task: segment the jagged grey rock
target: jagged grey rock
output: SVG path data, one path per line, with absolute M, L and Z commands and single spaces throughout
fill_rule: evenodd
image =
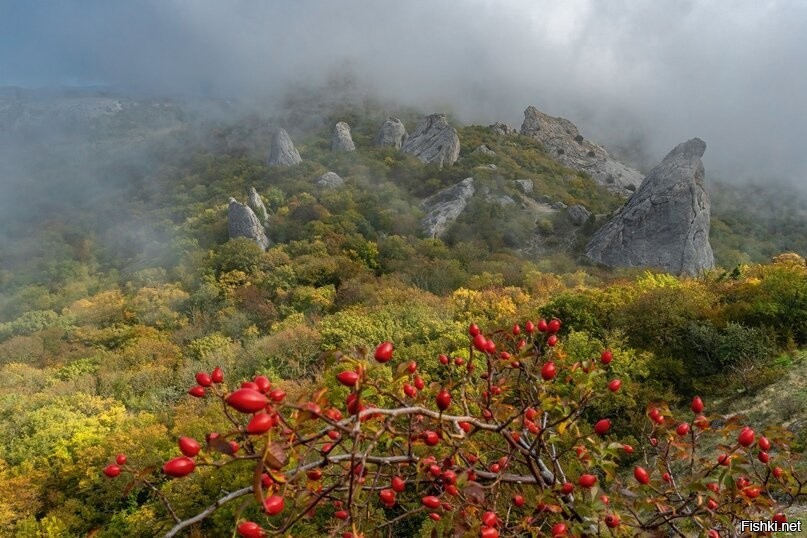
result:
M 528 194 L 532 193 L 534 189 L 534 185 L 532 180 L 528 179 L 520 179 L 515 181 L 516 185 L 525 193 Z
M 425 234 L 431 237 L 440 237 L 462 212 L 466 207 L 469 201 L 475 194 L 474 178 L 469 177 L 456 184 L 446 188 L 429 197 L 422 202 L 422 206 L 426 214 L 421 221 L 421 227 Z
M 302 160 L 291 139 L 287 132 L 283 128 L 279 128 L 274 131 L 267 159 L 267 166 L 290 166 L 301 163 Z
M 413 133 L 409 135 L 400 150 L 412 155 L 427 163 L 434 163 L 441 167 L 453 164 L 457 160 L 460 150 L 460 141 L 456 130 L 448 124 L 446 116 L 442 114 L 432 114 L 421 120 Z
M 342 186 L 345 182 L 343 178 L 331 171 L 329 171 L 324 174 L 320 176 L 315 180 L 315 184 L 320 187 L 327 188 L 334 188 Z
M 337 122 L 333 130 L 331 140 L 331 150 L 334 152 L 347 152 L 355 150 L 355 146 L 351 136 L 350 126 L 344 122 Z
M 240 237 L 248 238 L 254 240 L 264 251 L 269 245 L 269 240 L 266 234 L 263 226 L 254 212 L 248 205 L 240 203 L 233 198 L 229 198 L 228 219 L 229 237 L 232 239 Z
M 567 213 L 571 222 L 576 226 L 581 226 L 586 223 L 591 215 L 591 213 L 588 209 L 581 205 L 577 205 L 568 206 Z
M 268 213 L 262 199 L 256 190 L 254 186 L 248 190 L 248 204 L 259 219 L 261 223 L 266 223 L 268 219 Z
M 597 262 L 610 266 L 645 267 L 661 268 L 671 273 L 695 275 L 714 266 L 714 256 L 709 240 L 710 216 L 710 199 L 704 187 L 704 167 L 701 159 L 706 147 L 706 143 L 696 137 L 677 146 L 650 172 L 636 192 L 618 212 L 592 237 L 586 248 L 586 256 Z
M 630 195 L 630 186 L 637 187 L 641 184 L 643 176 L 640 172 L 612 158 L 603 147 L 583 138 L 574 124 L 567 119 L 549 116 L 530 105 L 524 112 L 525 117 L 521 129 L 521 134 L 532 137 L 541 142 L 549 154 L 560 163 L 571 168 L 588 173 L 594 180 L 614 191 L 626 196 Z
M 483 144 L 479 146 L 470 153 L 473 155 L 479 155 L 479 154 L 487 156 L 494 156 L 497 154 L 492 150 Z
M 514 128 L 508 124 L 500 122 L 496 122 L 488 127 L 495 133 L 501 135 L 514 135 L 519 132 Z
M 383 122 L 375 139 L 375 145 L 378 147 L 393 147 L 400 150 L 407 137 L 407 133 L 403 122 L 399 119 L 394 117 L 390 117 Z
M 481 165 L 475 167 L 476 169 L 485 170 L 497 170 L 497 165 L 493 163 L 490 163 Z

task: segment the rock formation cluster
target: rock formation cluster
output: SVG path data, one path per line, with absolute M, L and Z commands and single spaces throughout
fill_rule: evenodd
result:
M 530 105 L 524 112 L 524 119 L 521 129 L 521 134 L 538 140 L 555 160 L 567 167 L 587 173 L 597 182 L 626 196 L 641 184 L 643 176 L 639 171 L 629 167 L 611 157 L 603 147 L 583 138 L 574 124 L 568 120 L 547 115 Z

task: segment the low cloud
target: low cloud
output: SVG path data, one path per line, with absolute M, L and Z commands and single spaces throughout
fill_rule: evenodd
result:
M 807 92 L 807 33 L 807 3 L 797 1 L 713 2 L 600 1 L 473 0 L 260 2 L 256 1 L 158 0 L 124 3 L 95 0 L 80 2 L 20 2 L 3 14 L 0 29 L 6 43 L 0 52 L 0 84 L 34 86 L 61 84 L 103 84 L 138 92 L 236 97 L 260 101 L 283 94 L 292 84 L 319 85 L 336 72 L 348 69 L 369 89 L 386 99 L 429 109 L 449 106 L 465 122 L 507 121 L 519 126 L 523 109 L 529 104 L 575 121 L 586 136 L 630 153 L 650 165 L 680 141 L 697 135 L 707 141 L 706 172 L 724 179 L 783 179 L 805 185 L 806 154 L 802 139 L 807 113 L 803 100 Z

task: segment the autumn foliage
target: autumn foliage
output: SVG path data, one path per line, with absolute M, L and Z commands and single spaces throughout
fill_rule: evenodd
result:
M 790 435 L 778 428 L 744 423 L 742 417 L 713 417 L 700 397 L 693 397 L 689 411 L 674 413 L 664 402 L 648 402 L 644 419 L 637 425 L 621 414 L 599 415 L 624 387 L 613 371 L 621 356 L 603 349 L 597 357 L 574 357 L 557 350 L 562 322 L 554 319 L 518 324 L 507 330 L 486 331 L 472 323 L 468 330 L 468 357 L 424 357 L 419 361 L 397 361 L 393 342 L 381 342 L 375 350 L 340 354 L 323 388 L 294 399 L 261 374 L 248 381 L 231 380 L 219 369 L 198 373 L 187 397 L 219 400 L 229 429 L 208 432 L 204 440 L 179 437 L 176 457 L 165 462 L 161 470 L 143 472 L 122 453 L 102 471 L 107 476 L 150 491 L 162 501 L 174 521 L 168 537 L 203 526 L 223 504 L 238 503 L 232 527 L 242 537 L 301 535 L 374 536 L 434 531 L 433 536 L 576 536 L 735 535 L 738 519 L 784 519 L 783 510 L 807 492 L 806 478 L 790 450 Z M 217 502 L 198 514 L 178 513 L 155 484 L 162 480 L 179 479 L 205 467 L 221 471 L 235 466 L 248 485 L 230 488 Z

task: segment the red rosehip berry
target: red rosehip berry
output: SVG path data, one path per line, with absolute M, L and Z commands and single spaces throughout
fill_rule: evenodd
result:
M 378 345 L 375 351 L 374 356 L 375 360 L 380 363 L 385 363 L 389 361 L 392 357 L 393 353 L 393 345 L 390 341 L 385 341 Z
M 120 467 L 115 464 L 111 464 L 107 466 L 103 469 L 104 475 L 110 478 L 114 478 L 120 475 L 121 471 Z
M 650 479 L 649 473 L 643 468 L 639 466 L 635 467 L 633 474 L 636 480 L 641 484 L 648 484 Z

